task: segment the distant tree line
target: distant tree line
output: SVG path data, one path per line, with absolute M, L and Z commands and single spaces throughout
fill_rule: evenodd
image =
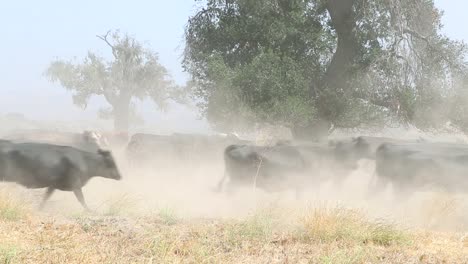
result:
M 449 121 L 468 133 L 468 69 L 466 44 L 448 38 L 441 33 L 441 11 L 436 9 L 432 0 L 221 0 L 197 1 L 203 6 L 188 20 L 185 33 L 186 44 L 183 67 L 192 76 L 186 87 L 176 86 L 160 62 L 156 54 L 128 35 L 117 31 L 97 36 L 112 52 L 113 59 L 106 60 L 92 52 L 81 62 L 58 60 L 52 62 L 46 72 L 48 78 L 74 92 L 74 102 L 84 108 L 92 95 L 103 95 L 112 108 L 101 110 L 101 117 L 114 118 L 115 130 L 128 130 L 129 126 L 138 119 L 135 109 L 135 100 L 149 98 L 153 99 L 159 108 L 164 109 L 168 100 L 185 102 L 187 90 L 200 108 L 201 112 L 216 129 L 222 131 L 251 129 L 255 123 L 274 123 L 290 127 L 297 137 L 324 137 L 332 127 L 343 128 L 411 124 L 423 129 L 440 128 Z

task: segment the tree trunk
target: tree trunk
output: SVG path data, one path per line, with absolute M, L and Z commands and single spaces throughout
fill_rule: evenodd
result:
M 348 85 L 353 76 L 353 65 L 358 55 L 359 45 L 355 32 L 356 26 L 356 19 L 353 7 L 355 0 L 328 0 L 326 8 L 330 15 L 333 28 L 335 29 L 337 36 L 337 48 L 327 69 L 322 79 L 311 84 L 310 95 L 314 99 L 318 112 L 318 120 L 312 124 L 305 127 L 296 127 L 293 129 L 295 138 L 299 139 L 314 140 L 319 140 L 329 133 L 339 117 L 347 110 L 346 101 L 349 97 L 349 89 Z
M 341 115 L 346 111 L 345 102 L 349 95 L 349 89 L 348 85 L 353 76 L 353 65 L 358 55 L 359 45 L 355 32 L 356 26 L 356 19 L 353 7 L 355 0 L 328 0 L 326 8 L 330 15 L 333 28 L 335 29 L 337 36 L 337 48 L 323 78 L 317 88 L 312 87 L 311 94 L 315 94 L 319 115 L 323 119 L 332 123 Z
M 357 39 L 355 34 L 356 22 L 355 14 L 353 8 L 355 0 L 328 0 L 327 9 L 330 15 L 333 27 L 337 34 L 337 48 L 330 64 L 326 72 L 324 82 L 329 88 L 340 89 L 345 89 L 350 76 L 350 71 L 356 57 L 358 49 Z
M 120 98 L 117 103 L 113 106 L 114 118 L 114 131 L 117 132 L 123 132 L 127 133 L 129 129 L 130 107 L 130 98 Z

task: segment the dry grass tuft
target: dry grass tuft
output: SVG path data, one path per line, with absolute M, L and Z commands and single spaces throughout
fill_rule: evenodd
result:
M 18 250 L 16 247 L 9 245 L 4 245 L 0 243 L 0 263 L 8 264 L 13 263 L 18 252 Z
M 104 204 L 108 206 L 107 207 L 103 214 L 105 216 L 114 216 L 127 215 L 132 213 L 132 209 L 136 207 L 137 201 L 127 194 L 123 194 L 115 197 L 112 197 Z
M 12 193 L 4 189 L 0 189 L 0 221 L 15 221 L 19 220 L 28 215 L 28 209 L 21 200 Z
M 274 219 L 271 217 L 274 216 L 263 211 L 260 212 L 257 212 L 245 219 L 240 221 L 231 221 L 230 223 L 226 223 L 224 235 L 226 240 L 231 246 L 240 247 L 242 246 L 243 241 L 247 241 L 264 242 L 270 239 L 273 235 L 273 231 Z
M 304 238 L 314 241 L 325 242 L 342 241 L 350 243 L 366 244 L 371 243 L 383 246 L 390 246 L 396 244 L 401 245 L 409 243 L 407 235 L 393 226 L 383 222 L 374 222 L 368 221 L 365 215 L 359 211 L 336 207 L 334 208 L 317 208 L 306 214 L 302 219 L 303 224 Z
M 161 219 L 162 222 L 166 225 L 175 225 L 179 220 L 175 211 L 175 210 L 167 206 L 159 209 L 159 211 L 158 215 Z
M 424 224 L 424 227 L 428 229 L 434 229 L 442 231 L 451 230 L 457 230 L 462 231 L 468 229 L 468 216 L 466 213 L 468 208 L 464 200 L 465 198 L 458 197 L 450 194 L 441 192 L 435 194 L 429 199 L 424 201 L 418 213 L 419 217 Z
M 378 258 L 380 257 L 372 254 L 372 250 L 361 247 L 350 249 L 339 249 L 324 256 L 320 257 L 320 263 L 327 264 L 345 263 L 347 264 L 370 263 L 368 262 L 374 263 L 378 263 L 383 260 Z

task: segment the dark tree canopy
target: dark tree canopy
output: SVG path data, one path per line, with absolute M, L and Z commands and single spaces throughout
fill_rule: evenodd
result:
M 309 94 L 312 80 L 322 75 L 325 69 L 320 62 L 330 56 L 331 39 L 323 31 L 320 19 L 314 7 L 305 2 L 298 2 L 293 5 L 284 0 L 280 5 L 274 1 L 208 1 L 207 7 L 190 19 L 186 34 L 186 48 L 184 66 L 194 77 L 196 95 L 204 99 L 202 105 L 209 120 L 221 126 L 239 125 L 235 121 L 237 117 L 251 121 L 258 119 L 269 121 L 288 121 L 292 118 L 294 123 L 307 123 L 313 119 L 315 114 Z
M 378 0 L 374 1 L 354 0 L 208 0 L 201 10 L 189 19 L 186 31 L 185 69 L 191 74 L 195 95 L 202 100 L 200 105 L 209 121 L 221 129 L 229 129 L 239 125 L 236 120 L 276 122 L 293 127 L 310 127 L 317 123 L 342 127 L 382 124 L 395 121 L 416 124 L 421 127 L 434 127 L 457 116 L 465 115 L 464 109 L 441 107 L 457 96 L 466 81 L 467 65 L 465 60 L 466 50 L 464 44 L 450 40 L 441 34 L 441 12 L 434 7 L 433 0 Z M 431 113 L 429 117 L 427 108 L 440 107 L 442 112 Z
M 132 37 L 127 34 L 121 35 L 118 31 L 113 33 L 109 31 L 106 35 L 98 36 L 111 50 L 113 58 L 110 62 L 90 51 L 82 63 L 76 63 L 72 61 L 56 60 L 51 63 L 46 73 L 51 81 L 58 82 L 67 89 L 73 92 L 73 102 L 85 108 L 91 96 L 95 95 L 104 96 L 112 108 L 100 110 L 100 116 L 104 118 L 114 118 L 114 126 L 117 131 L 127 131 L 130 123 L 138 120 L 132 100 L 137 99 L 142 100 L 146 98 L 151 98 L 161 110 L 165 108 L 168 99 L 181 99 L 182 93 L 180 88 L 176 87 L 170 79 L 167 70 L 159 62 L 157 54 L 146 48 Z

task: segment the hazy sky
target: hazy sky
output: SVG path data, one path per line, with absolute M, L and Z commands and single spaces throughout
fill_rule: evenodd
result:
M 96 110 L 106 102 L 96 97 L 85 112 L 73 105 L 69 92 L 59 86 L 50 84 L 42 75 L 49 62 L 56 57 L 68 59 L 74 57 L 83 58 L 89 49 L 104 55 L 108 54 L 107 46 L 94 35 L 104 33 L 109 29 L 120 29 L 124 32 L 128 32 L 147 44 L 160 55 L 161 63 L 167 67 L 177 82 L 182 83 L 186 80 L 186 76 L 182 71 L 180 64 L 184 43 L 183 38 L 184 27 L 189 16 L 198 9 L 194 0 L 138 0 L 134 1 L 110 0 L 87 0 L 77 1 L 45 0 L 17 0 L 13 1 L 1 0 L 0 17 L 0 59 L 0 114 L 8 112 L 22 112 L 29 118 L 66 120 L 75 119 L 87 119 L 96 117 Z M 444 32 L 450 37 L 468 42 L 468 31 L 465 27 L 468 23 L 466 12 L 468 8 L 468 0 L 436 0 L 436 5 L 445 12 L 444 21 Z M 196 115 L 189 110 L 182 107 L 175 107 L 165 115 L 158 113 L 148 102 L 141 109 L 148 124 L 162 122 L 168 125 L 180 124 L 187 125 L 199 130 L 206 127 L 203 121 L 196 121 Z

